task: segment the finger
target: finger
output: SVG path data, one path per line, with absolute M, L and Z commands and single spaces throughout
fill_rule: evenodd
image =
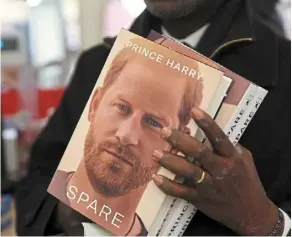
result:
M 240 155 L 244 154 L 245 150 L 245 148 L 244 148 L 239 144 L 238 143 L 235 147 L 235 148 L 237 151 L 239 155 Z
M 193 202 L 197 197 L 197 192 L 193 189 L 181 184 L 179 184 L 163 176 L 159 175 L 154 175 L 153 178 L 154 183 L 166 194 L 174 197 L 178 197 L 190 202 Z
M 170 143 L 173 148 L 189 156 L 194 157 L 198 156 L 199 155 L 204 152 L 211 151 L 205 146 L 200 142 L 191 136 L 180 131 L 175 129 L 167 128 L 169 127 L 164 127 L 161 131 L 161 136 Z
M 160 165 L 169 170 L 175 174 L 181 177 L 183 177 L 188 184 L 194 185 L 202 178 L 202 174 L 205 172 L 204 176 L 206 176 L 205 179 L 211 179 L 210 175 L 204 170 L 196 165 L 193 164 L 188 161 L 182 157 L 180 156 L 158 150 L 154 150 L 153 156 L 154 160 L 158 162 Z
M 217 161 L 216 156 L 212 153 L 210 149 L 208 148 L 203 144 L 191 136 L 184 133 L 178 130 L 165 127 L 161 131 L 161 136 L 169 142 L 173 147 L 186 155 L 186 156 L 194 158 L 194 160 L 199 162 L 203 167 L 209 171 L 209 168 L 216 166 Z
M 236 151 L 233 145 L 227 136 L 212 118 L 205 112 L 199 109 L 193 109 L 192 112 L 192 116 L 195 121 L 197 124 L 203 131 L 209 140 L 215 152 L 220 155 L 226 157 L 231 157 Z

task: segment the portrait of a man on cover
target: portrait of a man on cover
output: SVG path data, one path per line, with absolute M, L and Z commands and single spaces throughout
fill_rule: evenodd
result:
M 190 120 L 190 113 L 191 109 L 200 105 L 202 99 L 203 87 L 202 81 L 191 78 L 187 75 L 172 69 L 157 61 L 152 53 L 152 58 L 146 55 L 152 52 L 159 53 L 159 45 L 149 43 L 143 46 L 149 51 L 133 51 L 133 48 L 126 47 L 119 51 L 108 68 L 102 86 L 94 88 L 87 116 L 89 127 L 85 139 L 83 154 L 80 164 L 75 172 L 66 172 L 58 170 L 54 176 L 55 184 L 49 187 L 60 193 L 63 189 L 62 200 L 80 213 L 86 213 L 89 218 L 108 229 L 123 236 L 129 235 L 133 236 L 146 235 L 147 231 L 141 219 L 136 213 L 136 209 L 147 186 L 152 180 L 152 175 L 157 173 L 160 167 L 153 157 L 154 150 L 170 151 L 171 147 L 160 135 L 160 130 L 164 127 L 172 127 L 187 131 L 187 126 Z M 173 59 L 178 61 L 182 58 L 178 57 Z M 197 66 L 194 62 L 190 67 Z

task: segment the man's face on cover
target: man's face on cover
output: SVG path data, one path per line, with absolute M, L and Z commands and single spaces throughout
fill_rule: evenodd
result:
M 114 196 L 123 195 L 131 190 L 145 185 L 152 179 L 152 175 L 158 171 L 159 167 L 152 157 L 154 149 L 170 150 L 169 144 L 161 138 L 159 132 L 163 126 L 179 127 L 179 120 L 178 116 L 186 83 L 186 78 L 178 78 L 169 72 L 154 70 L 150 70 L 143 65 L 133 62 L 129 62 L 120 73 L 113 84 L 107 89 L 103 95 L 97 90 L 93 98 L 92 107 L 89 117 L 91 123 L 86 139 L 84 151 L 86 169 L 93 186 L 96 191 L 105 195 Z

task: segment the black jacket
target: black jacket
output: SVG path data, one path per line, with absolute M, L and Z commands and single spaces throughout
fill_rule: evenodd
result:
M 291 92 L 290 81 L 290 43 L 284 39 L 275 34 L 253 9 L 249 4 L 255 0 L 232 0 L 227 2 L 217 13 L 213 18 L 210 26 L 197 46 L 196 50 L 230 69 L 267 89 L 269 93 L 247 129 L 240 143 L 252 152 L 260 178 L 269 197 L 275 204 L 282 208 L 290 215 L 290 171 L 290 163 L 291 157 L 290 148 L 290 96 Z M 109 53 L 115 39 L 105 39 L 104 43 L 90 49 L 82 53 L 78 61 L 75 72 L 56 112 L 32 148 L 28 177 L 22 182 L 16 195 L 17 217 L 17 230 L 19 235 L 37 235 L 52 234 L 52 224 L 57 200 L 46 192 L 47 188 L 66 147 Z M 237 235 L 228 229 L 199 212 L 193 219 L 185 234 L 190 235 Z M 160 21 L 153 17 L 147 10 L 132 24 L 131 31 L 146 37 L 151 28 L 160 32 Z

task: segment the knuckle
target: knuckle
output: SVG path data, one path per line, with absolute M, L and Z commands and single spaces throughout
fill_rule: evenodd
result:
M 244 150 L 242 146 L 238 144 L 235 146 L 235 151 L 236 149 L 237 153 L 239 156 L 243 154 Z
M 229 161 L 224 164 L 223 164 L 222 168 L 219 173 L 217 178 L 215 179 L 218 180 L 225 180 L 226 178 L 227 177 L 232 173 L 236 166 L 236 161 L 235 163 L 232 159 L 232 161 Z
M 191 166 L 193 167 L 190 167 L 186 173 L 186 178 L 195 182 L 197 181 L 199 173 L 198 174 L 198 170 L 195 166 Z
M 236 157 L 238 158 L 234 159 L 232 163 L 233 163 L 233 168 L 241 167 L 245 165 L 245 160 L 241 157 Z
M 252 157 L 252 155 L 251 151 L 247 149 L 239 144 L 238 143 L 235 147 L 239 154 L 240 155 L 242 155 Z
M 172 195 L 173 193 L 173 189 L 167 184 L 163 184 L 159 187 L 168 195 Z
M 159 158 L 157 158 L 157 161 L 162 165 L 169 165 L 169 159 L 170 161 L 169 154 L 165 152 L 163 152 L 163 155 Z
M 230 171 L 232 171 L 236 169 L 243 164 L 243 160 L 239 158 L 235 159 L 231 159 L 233 160 L 230 162 Z
M 196 195 L 195 190 L 191 189 L 184 189 L 184 190 L 181 194 L 181 198 L 189 202 L 193 202 L 196 198 Z
M 214 184 L 213 179 L 211 177 L 207 177 L 204 182 L 207 186 L 213 186 Z
M 195 157 L 199 159 L 202 158 L 207 157 L 209 154 L 209 149 L 203 144 L 199 146 L 197 150 L 196 154 L 194 154 Z
M 169 141 L 172 145 L 173 147 L 177 147 L 177 146 L 182 139 L 182 135 L 180 131 L 176 130 L 173 130 L 171 137 L 170 135 Z
M 193 165 L 193 166 L 190 167 L 185 173 L 185 175 L 184 175 L 187 182 L 193 184 L 197 182 L 200 177 L 199 178 L 200 174 L 200 171 L 199 173 L 198 168 L 195 168 L 197 167 Z
M 217 136 L 215 138 L 215 142 L 219 145 L 220 145 L 224 142 L 225 142 L 227 138 L 228 138 L 226 134 L 220 131 L 217 131 Z
M 244 152 L 248 157 L 252 158 L 253 156 L 251 152 L 252 151 L 248 151 L 250 150 L 244 148 Z
M 173 193 L 173 195 L 178 197 L 183 198 L 187 195 L 186 188 L 185 186 L 180 185 L 176 185 L 173 189 L 172 195 Z
M 191 189 L 190 191 L 189 198 L 190 196 L 189 201 L 190 202 L 194 202 L 197 198 L 197 192 L 193 189 Z

